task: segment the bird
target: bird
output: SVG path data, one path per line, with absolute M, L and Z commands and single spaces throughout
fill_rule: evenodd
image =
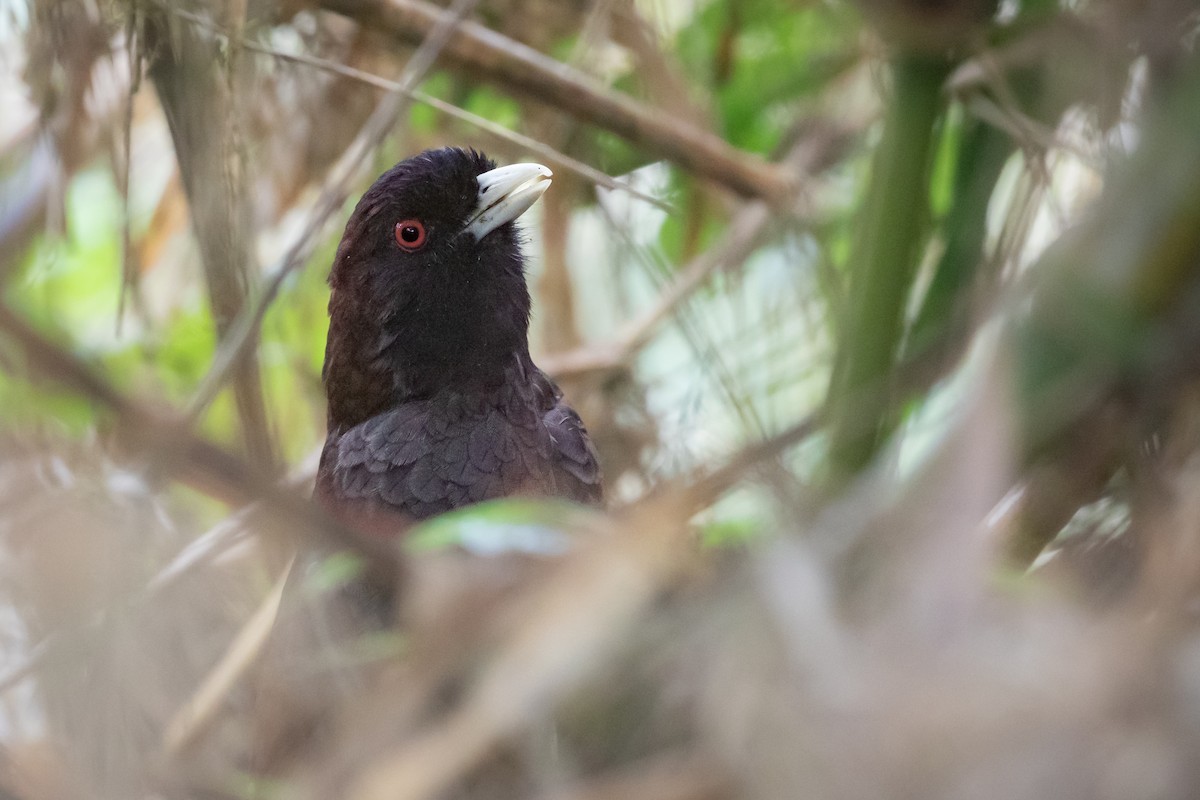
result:
M 394 535 L 434 515 L 491 499 L 518 495 L 561 498 L 595 506 L 603 503 L 603 481 L 597 453 L 579 416 L 564 400 L 562 390 L 531 360 L 528 337 L 531 304 L 517 219 L 551 186 L 552 171 L 540 164 L 520 163 L 502 167 L 476 150 L 449 147 L 424 151 L 386 170 L 361 197 L 347 222 L 330 271 L 329 326 L 322 377 L 327 398 L 327 433 L 318 468 L 315 497 L 330 514 L 369 534 Z

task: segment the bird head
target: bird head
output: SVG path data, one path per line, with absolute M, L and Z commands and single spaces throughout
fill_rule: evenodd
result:
M 476 384 L 497 381 L 514 356 L 526 355 L 530 305 L 519 238 L 513 222 L 549 188 L 551 171 L 539 164 L 519 164 L 498 168 L 486 156 L 471 150 L 446 148 L 427 151 L 397 164 L 381 176 L 361 198 L 348 221 L 331 270 L 330 328 L 324 373 L 332 419 L 349 425 L 392 405 L 451 385 L 473 390 Z

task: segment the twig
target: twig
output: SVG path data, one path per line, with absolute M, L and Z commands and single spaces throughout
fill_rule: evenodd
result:
M 653 306 L 639 317 L 626 324 L 623 330 L 609 343 L 585 345 L 562 354 L 547 354 L 539 359 L 542 367 L 557 379 L 616 368 L 624 364 L 647 344 L 661 323 L 717 270 L 743 261 L 755 248 L 773 217 L 769 207 L 764 201 L 750 201 L 735 216 L 724 239 L 716 246 L 703 252 L 680 270 L 672 282 L 660 293 Z
M 442 54 L 448 64 L 472 75 L 533 97 L 587 122 L 617 134 L 651 154 L 672 161 L 688 171 L 750 197 L 758 197 L 773 203 L 788 201 L 797 185 L 790 174 L 735 148 L 716 135 L 599 85 L 586 75 L 531 48 L 468 20 L 459 27 Z M 405 42 L 415 43 L 444 17 L 445 12 L 421 0 L 321 0 L 324 8 L 348 16 L 369 28 L 382 30 Z
M 685 490 L 698 511 L 739 483 L 744 477 L 746 472 L 757 465 L 778 457 L 809 438 L 819 429 L 823 421 L 818 414 L 810 414 L 780 432 L 745 447 L 721 465 L 692 479 Z
M 251 531 L 250 514 L 259 507 L 255 503 L 230 516 L 224 518 L 216 525 L 192 540 L 148 581 L 143 594 L 148 597 L 174 584 L 204 561 L 211 561 L 243 539 Z

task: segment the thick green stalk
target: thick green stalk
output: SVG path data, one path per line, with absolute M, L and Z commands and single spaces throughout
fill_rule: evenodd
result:
M 978 276 L 983 263 L 988 204 L 1003 167 L 1017 146 L 1007 134 L 982 120 L 970 119 L 965 122 L 957 159 L 951 205 L 942 226 L 945 248 L 934 270 L 933 277 L 907 338 L 905 361 L 912 362 L 927 356 L 931 350 L 941 350 L 948 347 L 947 337 L 965 323 L 964 316 L 969 310 L 965 295 Z
M 928 180 L 936 123 L 944 106 L 941 89 L 949 64 L 945 59 L 904 54 L 893 61 L 893 95 L 888 107 L 882 141 L 875 156 L 859 237 L 851 250 L 849 301 L 843 315 L 833 374 L 825 408 L 829 424 L 831 481 L 835 487 L 867 465 L 895 421 L 889 418 L 888 390 L 904 327 L 904 313 L 928 228 Z

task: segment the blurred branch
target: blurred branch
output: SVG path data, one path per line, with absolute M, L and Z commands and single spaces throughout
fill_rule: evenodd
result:
M 449 64 L 476 79 L 482 78 L 542 101 L 580 119 L 617 134 L 655 156 L 664 158 L 699 176 L 723 185 L 745 196 L 757 197 L 773 203 L 787 202 L 798 184 L 791 175 L 729 145 L 720 137 L 653 109 L 627 96 L 605 88 L 577 70 L 474 22 L 464 22 L 447 43 L 443 56 Z M 382 30 L 403 41 L 415 44 L 445 16 L 443 11 L 420 0 L 322 0 L 323 8 L 351 17 L 368 28 Z
M 200 252 L 218 339 L 224 340 L 244 308 L 256 274 L 252 229 L 248 215 L 247 172 L 250 166 L 240 151 L 240 129 L 233 99 L 238 76 L 221 74 L 216 44 L 201 37 L 191 28 L 181 28 L 169 17 L 162 13 L 144 15 L 147 52 L 151 54 L 149 72 L 169 126 Z M 271 470 L 276 462 L 256 352 L 246 350 L 230 365 L 234 392 L 247 454 L 256 465 Z
M 190 432 L 170 416 L 123 394 L 83 362 L 35 330 L 6 305 L 0 303 L 0 332 L 19 347 L 33 376 L 64 388 L 95 402 L 114 417 L 117 442 L 129 452 L 147 459 L 172 477 L 209 496 L 238 508 L 261 500 L 263 510 L 271 515 L 261 518 L 291 535 L 308 537 L 357 551 L 379 568 L 398 576 L 400 565 L 398 553 L 381 541 L 364 536 L 334 521 L 310 501 L 279 485 L 258 468 Z
M 1026 492 L 1026 511 L 1011 543 L 1011 556 L 1026 565 L 1044 548 L 1081 500 L 1094 496 L 1120 465 L 1114 454 L 1147 433 L 1129 429 L 1125 407 L 1164 408 L 1187 380 L 1199 371 L 1194 354 L 1200 343 L 1200 326 L 1195 322 L 1200 305 L 1200 152 L 1194 147 L 1194 132 L 1200 128 L 1200 58 L 1193 53 L 1164 97 L 1147 112 L 1136 152 L 1115 169 L 1091 218 L 1056 241 L 1029 271 L 1039 276 L 1029 314 L 1013 323 L 1006 335 L 1018 358 L 1023 427 L 1022 456 L 1035 474 L 1053 474 L 1065 480 L 1032 481 Z

